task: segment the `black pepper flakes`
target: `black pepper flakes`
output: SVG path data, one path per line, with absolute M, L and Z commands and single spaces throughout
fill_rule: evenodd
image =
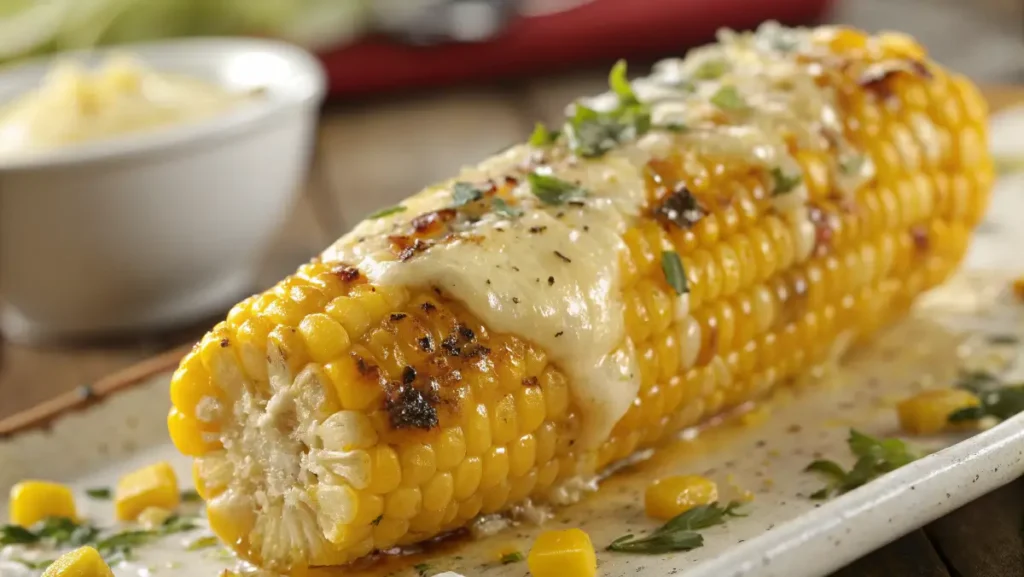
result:
M 432 340 L 430 336 L 425 336 L 417 340 L 419 348 L 423 351 L 428 353 L 433 351 L 433 344 Z
M 428 301 L 424 301 L 420 306 L 421 310 L 427 313 L 430 313 L 436 310 L 437 307 L 432 303 Z
M 589 225 L 584 225 L 582 228 L 584 232 L 589 232 L 590 228 L 589 229 Z
M 406 318 L 407 315 L 404 313 L 392 313 L 390 316 L 390 320 L 394 322 L 397 322 L 402 320 Z
M 548 228 L 545 226 L 533 226 L 528 229 L 530 233 L 534 234 L 538 234 L 543 232 Z
M 566 256 L 562 253 L 556 250 L 557 251 L 553 251 L 556 256 L 560 259 L 567 263 L 572 263 L 571 259 Z
M 567 204 L 574 207 L 585 207 L 586 205 L 584 201 L 580 200 L 571 200 L 566 203 Z
M 223 348 L 229 347 L 230 345 L 230 340 L 227 338 L 223 338 L 220 342 L 220 346 Z
M 559 331 L 554 335 L 557 339 L 557 337 L 561 337 L 564 333 L 564 331 Z
M 553 286 L 555 282 L 555 278 L 553 276 L 549 276 L 547 280 L 549 286 Z
M 512 299 L 513 303 L 518 304 L 520 303 L 520 301 L 518 297 L 512 297 Z

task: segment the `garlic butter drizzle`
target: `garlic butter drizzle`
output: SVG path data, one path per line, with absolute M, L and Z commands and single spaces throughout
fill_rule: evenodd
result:
M 721 31 L 718 44 L 694 50 L 685 59 L 660 62 L 651 76 L 631 83 L 637 97 L 650 111 L 653 128 L 645 136 L 623 142 L 598 158 L 580 158 L 566 152 L 564 138 L 543 154 L 530 146 L 518 146 L 462 172 L 457 181 L 478 182 L 517 178 L 512 197 L 523 215 L 511 218 L 492 212 L 457 229 L 451 237 L 402 262 L 390 247 L 387 235 L 407 232 L 413 217 L 452 206 L 453 182 L 427 190 L 402 203 L 406 210 L 378 219 L 365 221 L 323 253 L 323 259 L 356 265 L 375 284 L 439 288 L 463 303 L 492 330 L 520 335 L 540 345 L 569 376 L 570 388 L 583 420 L 579 443 L 590 449 L 602 442 L 636 397 L 640 386 L 634 345 L 625 334 L 618 258 L 624 249 L 622 235 L 647 208 L 643 173 L 646 163 L 676 150 L 688 163 L 705 156 L 735 160 L 764 168 L 771 190 L 773 173 L 793 177 L 796 183 L 775 193 L 773 205 L 791 227 L 799 263 L 809 257 L 815 244 L 815 229 L 808 216 L 808 191 L 800 179 L 801 167 L 789 151 L 784 135 L 794 138 L 802 149 L 830 150 L 837 159 L 858 155 L 843 138 L 843 122 L 836 109 L 833 94 L 814 80 L 821 70 L 812 58 L 797 58 L 822 49 L 807 30 L 791 30 L 768 24 L 752 35 Z M 575 205 L 547 205 L 532 193 L 525 177 L 531 169 L 585 188 L 588 194 Z M 854 172 L 840 170 L 839 160 L 831 168 L 841 192 L 848 195 L 873 177 L 873 167 L 865 157 Z M 609 112 L 618 104 L 617 94 L 609 93 L 580 101 L 592 109 Z M 685 324 L 689 314 L 686 297 L 675 300 L 674 319 Z

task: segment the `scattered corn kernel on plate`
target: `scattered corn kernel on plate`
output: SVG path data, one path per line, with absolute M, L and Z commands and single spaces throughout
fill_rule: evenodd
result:
M 652 77 L 628 82 L 623 64 L 612 69 L 609 93 L 578 102 L 560 131 L 538 126 L 528 145 L 517 146 L 368 220 L 275 288 L 242 302 L 171 372 L 156 372 L 104 402 L 0 442 L 0 488 L 11 488 L 0 540 L 0 575 L 103 576 L 246 574 L 544 577 L 564 576 L 685 575 L 692 577 L 821 575 L 1024 473 L 1020 354 L 1024 328 L 1022 267 L 1024 184 L 1007 174 L 989 196 L 994 164 L 985 147 L 986 106 L 973 84 L 927 60 L 920 46 L 902 35 L 867 36 L 843 29 L 791 30 L 768 24 L 755 34 L 722 33 L 719 43 L 657 66 Z M 996 156 L 1024 156 L 1014 125 L 1021 112 L 991 121 Z

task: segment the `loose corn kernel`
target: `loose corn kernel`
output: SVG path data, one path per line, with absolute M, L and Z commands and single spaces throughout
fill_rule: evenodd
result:
M 948 428 L 950 414 L 960 409 L 979 406 L 979 399 L 972 393 L 962 389 L 943 388 L 924 391 L 899 403 L 897 408 L 901 429 L 908 433 L 922 435 L 935 434 Z
M 109 567 L 104 561 L 96 549 L 86 546 L 64 554 L 47 567 L 41 577 L 113 577 L 113 573 Z
M 667 477 L 656 481 L 645 490 L 645 510 L 648 516 L 658 519 L 668 520 L 697 506 L 711 503 L 717 501 L 718 497 L 717 485 L 712 481 L 704 477 L 693 475 Z
M 533 577 L 595 577 L 597 572 L 596 553 L 588 535 L 579 528 L 557 531 L 546 531 L 540 534 L 532 546 L 527 559 L 528 568 Z
M 172 511 L 177 509 L 180 503 L 180 495 L 176 475 L 168 462 L 159 462 L 128 474 L 120 478 L 116 486 L 114 500 L 116 517 L 120 520 L 136 520 L 141 512 L 150 507 L 160 507 Z
M 35 480 L 25 480 L 11 487 L 9 505 L 10 524 L 28 527 L 48 517 L 62 517 L 72 519 L 77 519 L 76 507 L 73 495 L 69 487 L 58 483 Z

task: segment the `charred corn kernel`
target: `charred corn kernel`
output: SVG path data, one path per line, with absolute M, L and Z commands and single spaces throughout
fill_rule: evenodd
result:
M 477 515 L 504 512 L 526 499 L 562 503 L 576 497 L 571 486 L 687 427 L 759 399 L 828 358 L 839 334 L 860 340 L 910 307 L 914 296 L 953 272 L 987 203 L 993 165 L 986 150 L 985 103 L 973 85 L 926 60 L 922 47 L 902 35 L 871 36 L 849 28 L 815 30 L 793 50 L 764 53 L 770 66 L 808 68 L 799 85 L 822 92 L 806 102 L 828 108 L 750 127 L 751 117 L 709 107 L 707 129 L 734 125 L 737 134 L 783 127 L 786 134 L 768 134 L 777 166 L 755 165 L 717 146 L 690 146 L 705 133 L 665 137 L 659 129 L 606 155 L 571 163 L 561 140 L 545 159 L 555 176 L 576 171 L 599 205 L 616 186 L 646 187 L 632 198 L 646 203 L 613 228 L 599 219 L 576 222 L 576 204 L 548 209 L 521 198 L 524 209 L 562 220 L 578 237 L 617 234 L 618 257 L 609 260 L 617 342 L 606 344 L 629 365 L 631 387 L 606 438 L 584 439 L 597 413 L 577 396 L 588 383 L 574 383 L 564 358 L 552 363 L 545 335 L 470 313 L 464 287 L 380 285 L 371 279 L 384 270 L 411 271 L 442 249 L 452 211 L 400 215 L 374 222 L 337 246 L 373 271 L 323 257 L 300 267 L 297 274 L 235 307 L 183 362 L 172 386 L 171 438 L 182 451 L 200 457 L 196 486 L 209 500 L 212 528 L 244 558 L 282 573 L 312 565 L 344 564 L 371 550 L 413 544 L 465 526 Z M 558 292 L 585 270 L 564 253 L 549 270 L 517 270 L 522 262 L 488 272 L 495 287 L 522 283 Z M 677 499 L 710 499 L 711 486 L 693 483 L 689 493 L 667 480 L 650 490 L 652 507 L 665 517 L 682 508 Z M 482 171 L 497 183 L 495 193 L 511 204 L 514 200 L 502 157 Z M 454 208 L 457 229 L 475 230 L 476 205 Z M 783 194 L 775 169 L 794 172 L 798 186 Z M 683 279 L 662 268 L 670 251 L 679 255 Z M 502 315 L 539 304 L 514 301 L 488 313 Z M 832 118 L 825 147 L 818 140 L 820 118 Z M 582 346 L 577 334 L 557 333 L 570 346 Z M 417 284 L 411 276 L 386 274 L 382 277 Z M 427 192 L 448 200 L 448 185 Z M 679 103 L 689 118 L 692 93 Z M 583 330 L 582 318 L 564 331 Z M 688 293 L 675 294 L 685 277 Z
M 25 480 L 11 487 L 9 502 L 9 516 L 11 524 L 28 527 L 48 517 L 62 517 L 72 519 L 77 519 L 75 500 L 69 487 L 58 483 L 35 480 Z
M 176 476 L 170 464 L 166 462 L 160 462 L 135 471 L 120 478 L 116 486 L 114 498 L 115 512 L 118 520 L 136 520 L 141 512 L 150 507 L 158 507 L 173 511 L 180 505 L 180 495 Z
M 546 531 L 540 534 L 532 546 L 527 559 L 528 567 L 532 577 L 595 577 L 597 573 L 596 553 L 588 535 L 579 528 L 557 531 Z
M 668 520 L 697 506 L 704 505 L 717 501 L 718 497 L 717 485 L 712 481 L 704 477 L 693 475 L 667 477 L 656 481 L 645 490 L 645 511 L 648 516 L 658 519 Z
M 42 577 L 113 577 L 113 573 L 96 549 L 88 545 L 64 554 L 47 567 Z
M 924 391 L 897 404 L 897 410 L 901 427 L 907 433 L 923 435 L 935 434 L 949 428 L 949 416 L 957 410 L 980 405 L 980 400 L 972 393 L 962 389 L 936 389 Z

